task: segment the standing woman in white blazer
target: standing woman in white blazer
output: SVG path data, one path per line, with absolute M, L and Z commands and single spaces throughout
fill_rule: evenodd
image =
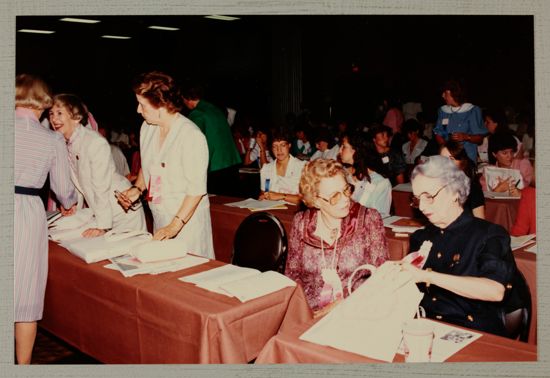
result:
M 73 94 L 59 94 L 54 97 L 54 104 L 49 113 L 50 122 L 54 129 L 62 134 L 66 140 L 71 170 L 71 179 L 80 194 L 78 204 L 69 209 L 61 208 L 63 215 L 72 215 L 86 202 L 87 206 L 93 210 L 96 222 L 96 227 L 85 230 L 81 236 L 88 237 L 99 237 L 112 228 L 119 229 L 146 230 L 145 218 L 143 208 L 123 209 L 118 202 L 113 191 L 126 189 L 130 184 L 125 177 L 116 172 L 114 163 L 109 144 L 98 132 L 81 126 L 87 122 L 87 112 L 81 100 Z
M 137 111 L 144 119 L 140 133 L 141 168 L 134 185 L 119 195 L 119 202 L 127 209 L 145 193 L 154 219 L 154 240 L 177 238 L 185 241 L 187 251 L 210 258 L 214 258 L 209 202 L 207 191 L 208 148 L 204 134 L 194 123 L 179 113 L 183 106 L 183 101 L 179 89 L 171 77 L 161 72 L 149 72 L 139 76 L 133 86 L 138 104 Z

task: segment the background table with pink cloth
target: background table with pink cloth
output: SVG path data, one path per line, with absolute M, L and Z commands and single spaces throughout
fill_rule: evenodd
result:
M 334 348 L 300 340 L 299 336 L 319 320 L 311 320 L 304 323 L 285 324 L 284 329 L 269 341 L 259 355 L 255 362 L 259 364 L 290 363 L 322 363 L 326 364 L 337 363 L 376 363 L 380 361 L 357 354 L 340 350 Z M 481 337 L 449 358 L 447 362 L 532 361 L 537 361 L 537 346 L 486 333 Z M 393 362 L 403 362 L 404 358 L 401 354 L 396 354 Z
M 245 363 L 254 359 L 268 340 L 277 333 L 285 315 L 298 320 L 309 318 L 310 313 L 301 288 L 286 288 L 266 296 L 242 303 L 236 299 L 207 291 L 176 279 L 182 276 L 192 274 L 222 265 L 218 260 L 181 271 L 152 275 L 141 275 L 125 278 L 120 272 L 104 268 L 106 261 L 89 265 L 51 241 L 49 247 L 49 271 L 43 320 L 38 325 L 103 363 Z
M 222 196 L 214 196 L 210 198 L 210 208 L 214 249 L 217 261 L 230 262 L 232 256 L 234 235 L 238 227 L 243 220 L 252 213 L 250 210 L 226 206 L 226 203 L 241 201 L 243 198 L 238 198 Z M 386 235 L 391 259 L 398 260 L 408 252 L 408 242 L 407 238 L 396 236 L 390 229 L 386 228 Z M 288 236 L 290 232 L 293 218 L 298 208 L 297 206 L 287 205 L 289 209 L 272 210 L 267 211 L 277 217 L 281 222 Z
M 485 198 L 485 218 L 489 221 L 501 225 L 509 232 L 514 223 L 516 218 L 519 203 L 519 199 L 495 199 Z M 418 213 L 410 206 L 410 198 L 411 192 L 392 190 L 392 202 L 395 214 L 395 215 L 409 217 L 418 217 Z

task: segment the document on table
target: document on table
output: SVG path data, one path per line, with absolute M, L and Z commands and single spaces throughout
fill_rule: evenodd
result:
M 537 253 L 537 245 L 536 243 L 534 244 L 529 247 L 523 250 L 526 252 Z
M 68 250 L 74 255 L 80 258 L 89 264 L 103 260 L 127 254 L 134 248 L 141 244 L 151 241 L 152 235 L 147 232 L 139 232 L 131 234 L 127 237 L 110 240 L 109 233 L 104 235 L 92 238 L 85 238 L 81 237 L 77 239 L 60 241 L 60 244 Z
M 431 362 L 443 362 L 456 353 L 482 336 L 480 333 L 455 327 L 451 325 L 430 321 L 434 326 L 434 337 L 432 349 Z M 404 354 L 403 343 L 400 344 L 398 351 L 399 354 Z
M 396 216 L 391 216 L 383 219 L 384 226 L 390 228 L 393 232 L 398 233 L 412 233 L 420 229 L 424 228 L 424 225 L 417 220 L 408 217 Z
M 46 213 L 47 217 L 47 221 L 48 225 L 50 225 L 60 218 L 62 217 L 62 215 L 60 211 L 47 211 Z
M 262 273 L 224 284 L 220 285 L 220 288 L 239 299 L 243 303 L 253 299 L 261 297 L 286 287 L 295 287 L 296 283 L 289 278 L 275 271 L 267 271 Z
M 134 256 L 128 255 L 121 256 L 110 259 L 113 264 L 106 265 L 105 268 L 113 269 L 113 266 L 126 277 L 131 277 L 140 274 L 160 274 L 160 273 L 177 271 L 195 266 L 208 262 L 208 258 L 188 254 L 185 257 L 171 260 L 147 263 L 142 263 L 136 258 Z
M 512 250 L 516 250 L 534 241 L 533 239 L 536 237 L 536 234 L 529 234 L 531 235 L 517 236 L 510 236 L 510 240 L 511 248 Z
M 228 296 L 233 296 L 243 302 L 263 296 L 279 290 L 285 287 L 292 287 L 297 284 L 285 276 L 279 273 L 272 271 L 267 271 L 262 273 L 256 269 L 240 267 L 228 264 L 223 266 L 189 276 L 178 278 L 183 282 L 193 283 L 197 286 L 207 290 Z
M 246 208 L 252 211 L 258 211 L 274 209 L 287 209 L 286 202 L 281 200 L 276 201 L 270 200 L 259 200 L 248 198 L 248 199 L 241 201 L 230 203 L 225 204 L 226 206 L 242 208 Z
M 258 270 L 250 268 L 245 268 L 229 264 L 223 266 L 189 276 L 180 277 L 179 280 L 185 282 L 192 283 L 201 288 L 221 294 L 225 295 L 232 296 L 224 290 L 220 288 L 220 285 L 248 277 L 255 275 L 260 274 Z

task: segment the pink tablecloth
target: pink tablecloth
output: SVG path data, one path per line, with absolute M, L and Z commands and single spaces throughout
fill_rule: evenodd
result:
M 286 288 L 266 296 L 244 303 L 232 298 L 198 288 L 191 284 L 180 282 L 177 278 L 223 265 L 222 261 L 213 261 L 185 270 L 157 275 L 142 275 L 125 278 L 118 272 L 104 268 L 106 261 L 89 265 L 54 243 L 50 241 L 49 262 L 49 274 L 46 295 L 44 317 L 40 326 L 103 363 L 245 363 L 254 359 L 268 340 L 277 333 L 289 307 L 289 316 L 296 319 L 306 319 L 311 315 L 301 288 Z

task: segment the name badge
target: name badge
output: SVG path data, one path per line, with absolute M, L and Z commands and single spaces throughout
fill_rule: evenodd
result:
M 385 157 L 381 157 L 383 158 L 381 159 L 384 164 L 390 163 L 389 162 L 389 157 L 387 156 L 383 156 Z
M 449 120 L 448 118 L 444 118 L 443 120 L 442 118 L 442 125 L 446 125 L 444 126 L 448 125 L 449 121 Z
M 154 167 L 151 171 L 150 174 L 148 190 L 149 194 L 149 200 L 154 204 L 161 204 L 161 198 L 162 178 L 160 174 L 160 171 L 158 167 Z

